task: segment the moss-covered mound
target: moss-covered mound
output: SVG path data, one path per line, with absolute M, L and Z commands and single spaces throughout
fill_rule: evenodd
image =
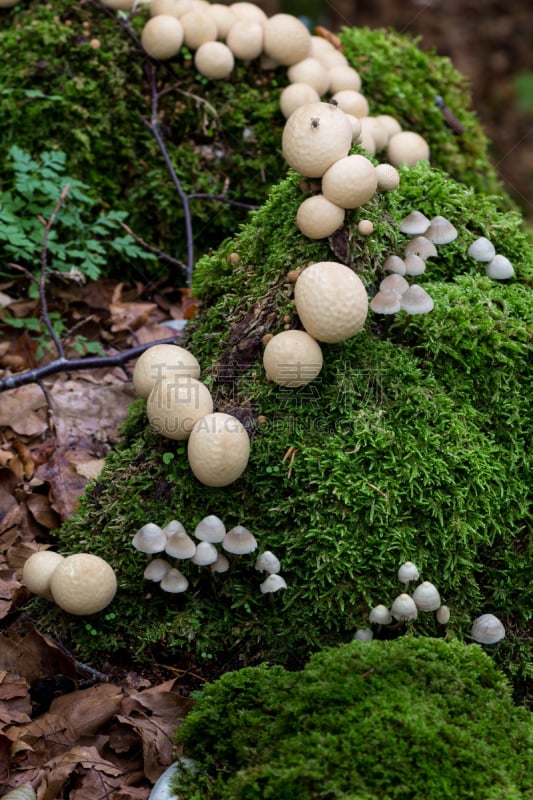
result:
M 196 704 L 178 731 L 178 739 L 196 762 L 194 770 L 186 770 L 176 784 L 177 794 L 190 800 L 306 800 L 319 797 L 328 800 L 410 800 L 414 798 L 462 800 L 472 798 L 517 800 L 530 797 L 533 765 L 533 729 L 530 713 L 513 705 L 507 682 L 477 645 L 405 637 L 393 642 L 353 643 L 314 655 L 302 671 L 289 672 L 280 667 L 251 667 L 225 675 L 200 693 Z
M 123 444 L 109 457 L 103 477 L 88 491 L 79 511 L 59 532 L 62 552 L 88 550 L 108 559 L 118 571 L 119 589 L 110 620 L 104 612 L 93 619 L 91 636 L 82 622 L 51 610 L 46 622 L 88 656 L 108 650 L 142 652 L 160 644 L 168 651 L 210 656 L 224 663 L 233 656 L 283 661 L 350 638 L 375 603 L 390 603 L 399 590 L 395 572 L 404 559 L 416 562 L 424 579 L 434 582 L 452 611 L 451 630 L 467 638 L 473 616 L 489 611 L 503 618 L 509 634 L 498 654 L 511 673 L 524 679 L 531 645 L 526 629 L 533 605 L 530 526 L 531 510 L 533 412 L 531 402 L 532 255 L 515 212 L 500 213 L 493 202 L 425 165 L 402 171 L 400 190 L 377 196 L 363 208 L 348 215 L 346 227 L 329 241 L 310 241 L 298 233 L 293 220 L 302 196 L 297 175 L 291 173 L 237 236 L 198 264 L 194 289 L 204 304 L 184 340 L 198 358 L 218 411 L 229 411 L 243 421 L 252 437 L 250 462 L 242 478 L 225 488 L 208 488 L 192 477 L 184 444 L 159 437 L 147 427 L 143 400 L 132 405 Z M 324 367 L 317 380 L 299 389 L 284 389 L 264 379 L 261 337 L 298 325 L 286 273 L 312 261 L 341 259 L 358 273 L 371 295 L 380 279 L 386 254 L 401 253 L 408 239 L 397 230 L 400 220 L 416 207 L 430 217 L 444 213 L 458 229 L 457 241 L 441 247 L 419 280 L 435 300 L 435 310 L 422 316 L 368 317 L 364 331 L 342 344 L 323 345 Z M 261 595 L 253 555 L 234 559 L 230 572 L 220 575 L 183 563 L 191 585 L 187 594 L 171 597 L 143 580 L 146 558 L 131 548 L 131 537 L 142 524 L 179 519 L 190 533 L 207 514 L 217 514 L 228 527 L 241 523 L 253 531 L 261 549 L 272 550 L 281 560 L 288 589 L 273 595 Z M 470 242 L 486 234 L 515 265 L 516 277 L 502 285 L 487 278 L 483 266 L 466 256 Z M 356 233 L 358 217 L 372 219 L 376 233 L 365 238 Z M 421 616 L 419 629 L 435 633 L 434 620 Z
M 73 3 L 68 0 L 45 3 L 34 1 L 0 13 L 0 51 L 3 57 L 2 114 L 0 121 L 0 166 L 13 143 L 35 156 L 44 150 L 59 149 L 67 153 L 66 173 L 86 183 L 103 208 L 127 211 L 129 224 L 139 236 L 183 261 L 188 260 L 182 204 L 155 139 L 147 124 L 151 119 L 150 64 L 126 28 L 124 17 L 91 3 Z M 183 50 L 177 58 L 156 66 L 159 100 L 157 117 L 172 163 L 185 192 L 222 196 L 244 204 L 261 205 L 271 188 L 286 172 L 279 144 L 284 120 L 279 108 L 279 92 L 287 83 L 286 69 L 262 70 L 257 62 L 238 64 L 231 81 L 209 82 L 195 71 L 191 53 Z M 360 71 L 373 114 L 392 113 L 404 128 L 412 128 L 428 138 L 434 164 L 477 189 L 492 192 L 499 188 L 488 154 L 488 142 L 471 107 L 467 83 L 447 59 L 424 53 L 413 39 L 387 30 L 347 29 L 341 34 L 347 56 Z M 244 208 L 204 198 L 190 200 L 196 255 L 204 253 L 234 231 L 247 212 Z M 465 128 L 460 136 L 451 129 L 435 104 L 435 95 L 441 95 Z M 149 13 L 143 6 L 131 23 L 130 31 L 137 36 Z

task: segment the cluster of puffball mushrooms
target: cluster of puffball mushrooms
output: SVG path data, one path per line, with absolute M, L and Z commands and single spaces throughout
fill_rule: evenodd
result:
M 421 613 L 434 612 L 436 620 L 440 625 L 446 625 L 450 619 L 450 611 L 447 605 L 442 604 L 440 594 L 435 585 L 428 581 L 424 581 L 417 585 L 410 596 L 408 592 L 409 584 L 420 579 L 419 570 L 413 562 L 407 561 L 400 566 L 397 573 L 398 581 L 404 586 L 404 591 L 395 598 L 390 608 L 383 604 L 379 604 L 371 609 L 368 616 L 369 623 L 379 631 L 383 625 L 402 624 L 415 621 Z M 474 620 L 471 629 L 471 637 L 476 643 L 488 645 L 497 643 L 505 637 L 505 629 L 499 618 L 487 612 Z M 357 629 L 353 639 L 364 641 L 372 640 L 374 633 L 373 627 Z
M 132 544 L 134 548 L 151 556 L 161 553 L 161 557 L 150 560 L 144 572 L 144 578 L 159 584 L 163 591 L 176 594 L 184 592 L 188 589 L 189 581 L 177 566 L 189 561 L 197 566 L 208 566 L 213 573 L 226 573 L 230 568 L 230 562 L 226 554 L 241 556 L 255 552 L 258 543 L 251 532 L 240 524 L 227 531 L 221 519 L 214 515 L 210 515 L 203 518 L 195 528 L 194 535 L 196 542 L 187 533 L 183 525 L 177 520 L 170 521 L 163 527 L 153 523 L 146 523 L 133 537 Z M 265 551 L 255 560 L 255 569 L 267 574 L 259 588 L 265 594 L 287 588 L 286 582 L 279 573 L 281 566 L 279 559 L 270 551 Z M 216 545 L 221 545 L 221 552 L 217 549 Z M 174 560 L 174 565 L 169 561 L 168 557 Z

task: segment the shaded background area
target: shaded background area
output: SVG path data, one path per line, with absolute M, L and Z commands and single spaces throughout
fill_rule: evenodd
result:
M 474 107 L 488 135 L 493 142 L 493 161 L 511 193 L 529 220 L 533 224 L 533 1 L 525 0 L 336 0 L 327 3 L 323 0 L 263 0 L 260 4 L 270 13 L 280 10 L 309 18 L 313 24 L 323 24 L 335 32 L 344 26 L 392 27 L 401 32 L 422 38 L 419 45 L 424 49 L 433 49 L 440 55 L 449 57 L 453 63 L 470 81 Z

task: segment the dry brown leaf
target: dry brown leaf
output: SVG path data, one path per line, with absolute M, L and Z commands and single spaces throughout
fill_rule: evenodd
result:
M 85 773 L 95 771 L 96 773 L 93 780 L 84 785 L 84 794 L 69 792 L 69 797 L 72 798 L 76 796 L 85 800 L 108 800 L 113 794 L 108 791 L 114 787 L 109 782 L 110 777 L 115 779 L 120 775 L 120 771 L 110 762 L 105 760 L 100 753 L 98 747 L 102 748 L 105 743 L 106 737 L 98 737 L 96 746 L 74 745 L 50 759 L 42 765 L 46 768 L 43 782 L 39 787 L 37 794 L 38 800 L 56 800 L 63 795 L 63 788 L 68 781 Z M 101 793 L 94 793 L 95 789 Z
M 50 707 L 50 713 L 66 719 L 79 736 L 96 733 L 120 710 L 124 692 L 118 687 L 111 684 L 102 683 L 90 688 L 72 692 L 54 699 Z
M 30 436 L 40 435 L 46 431 L 48 427 L 46 408 L 46 400 L 40 388 L 35 384 L 31 384 L 2 392 L 2 402 L 0 406 L 0 427 L 10 427 L 19 434 Z
M 123 699 L 121 710 L 125 715 L 140 710 L 150 711 L 154 715 L 172 724 L 176 722 L 178 718 L 186 716 L 194 704 L 192 699 L 180 695 L 172 691 L 177 682 L 175 678 L 160 685 L 133 694 Z
M 41 494 L 31 493 L 26 497 L 26 503 L 32 515 L 36 521 L 45 528 L 49 530 L 54 530 L 59 527 L 60 521 L 58 514 L 52 508 L 49 497 Z
M 22 627 L 22 633 L 15 632 L 11 627 L 2 635 L 0 651 L 0 668 L 24 677 L 31 685 L 36 679 L 52 677 L 59 675 L 74 679 L 77 677 L 77 670 L 73 658 L 62 650 L 50 639 L 37 631 L 30 623 Z
M 24 724 L 31 722 L 30 716 L 32 708 L 29 693 L 29 685 L 23 677 L 9 673 L 4 670 L 0 672 L 0 722 L 7 724 L 19 723 Z
M 83 478 L 88 481 L 96 480 L 99 476 L 105 464 L 105 459 L 93 459 L 88 461 L 76 464 L 75 467 L 76 472 Z
M 130 724 L 139 735 L 142 743 L 145 776 L 155 783 L 163 769 L 170 765 L 173 755 L 173 745 L 171 738 L 173 731 L 173 725 L 155 717 L 149 718 L 128 717 L 119 715 L 117 720 L 126 724 Z

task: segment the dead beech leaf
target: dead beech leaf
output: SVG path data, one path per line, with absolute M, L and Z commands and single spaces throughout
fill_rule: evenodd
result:
M 165 721 L 174 724 L 178 718 L 186 716 L 195 702 L 190 698 L 182 696 L 172 691 L 177 682 L 175 678 L 156 686 L 133 694 L 123 699 L 121 708 L 122 714 L 130 714 L 139 710 L 146 710 Z
M 74 745 L 46 761 L 43 765 L 46 769 L 43 781 L 39 787 L 37 794 L 38 800 L 56 800 L 63 795 L 63 790 L 67 782 L 74 778 L 78 778 L 75 782 L 79 783 L 80 776 L 87 772 L 96 771 L 91 789 L 90 784 L 84 785 L 84 794 L 69 792 L 70 799 L 77 796 L 79 800 L 109 800 L 113 795 L 112 791 L 113 785 L 108 783 L 110 778 L 116 779 L 120 774 L 120 770 L 101 756 L 98 747 L 92 746 Z M 101 748 L 104 744 L 105 737 L 99 737 Z M 95 794 L 95 789 L 100 792 Z
M 50 712 L 67 720 L 79 736 L 93 734 L 102 728 L 120 709 L 123 693 L 120 688 L 112 684 L 102 683 L 87 689 L 71 692 L 54 699 L 50 707 Z
M 139 735 L 141 740 L 143 753 L 144 769 L 146 777 L 154 783 L 164 769 L 169 766 L 173 757 L 173 745 L 171 738 L 174 726 L 157 718 L 148 718 L 128 717 L 119 715 L 116 720 L 126 724 L 130 724 Z
M 46 400 L 40 388 L 36 384 L 31 384 L 2 392 L 2 401 L 0 405 L 0 427 L 10 427 L 18 434 L 30 436 L 40 435 L 46 431 L 48 427 L 46 412 Z
M 17 674 L 24 677 L 31 684 L 38 679 L 62 675 L 69 678 L 76 679 L 77 675 L 76 665 L 72 657 L 66 653 L 47 637 L 37 631 L 30 623 L 22 627 L 22 634 L 10 628 L 0 637 L 0 669 Z
M 0 723 L 9 724 L 18 723 L 25 724 L 31 721 L 31 713 L 32 707 L 29 695 L 29 686 L 27 682 L 23 677 L 9 673 L 5 670 L 0 672 Z
M 157 310 L 157 306 L 155 303 L 143 302 L 131 302 L 127 303 L 110 303 L 109 308 L 112 322 L 111 329 L 112 332 L 128 331 L 135 330 L 146 323 L 153 312 Z
M 75 467 L 76 472 L 83 478 L 88 481 L 96 480 L 99 476 L 105 464 L 105 459 L 93 459 L 88 461 L 76 464 Z
M 32 493 L 27 496 L 26 503 L 34 519 L 41 525 L 49 530 L 54 530 L 59 527 L 60 521 L 58 514 L 52 509 L 50 501 L 48 497 L 42 494 Z

